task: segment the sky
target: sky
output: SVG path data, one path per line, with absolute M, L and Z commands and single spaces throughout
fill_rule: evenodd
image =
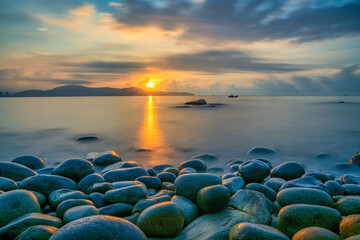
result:
M 43 0 L 0 0 L 0 91 L 15 92 L 30 89 L 49 89 L 63 85 L 76 84 L 91 87 L 114 87 L 118 88 L 133 87 L 146 88 L 146 83 L 152 80 L 157 90 L 192 92 L 196 94 L 284 95 L 360 95 L 360 0 L 157 0 L 60 0 L 53 1 Z

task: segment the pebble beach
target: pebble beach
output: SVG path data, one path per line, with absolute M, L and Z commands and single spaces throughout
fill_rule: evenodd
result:
M 35 156 L 29 155 L 17 157 L 10 162 L 0 162 L 0 239 L 76 240 L 109 239 L 113 240 L 138 239 L 224 239 L 239 240 L 264 239 L 275 240 L 344 239 L 351 240 L 360 239 L 360 178 L 356 171 L 360 165 L 360 156 L 359 152 L 349 157 L 349 163 L 345 163 L 345 173 L 339 176 L 330 172 L 309 171 L 304 164 L 293 161 L 287 161 L 275 166 L 264 155 L 271 153 L 271 149 L 258 147 L 251 150 L 260 156 L 251 160 L 231 159 L 227 162 L 228 169 L 209 168 L 208 163 L 216 160 L 216 156 L 209 154 L 198 155 L 176 166 L 168 164 L 157 165 L 147 169 L 137 162 L 123 160 L 115 151 L 107 151 L 100 153 L 90 153 L 83 159 L 68 159 L 54 166 L 46 166 L 43 160 Z

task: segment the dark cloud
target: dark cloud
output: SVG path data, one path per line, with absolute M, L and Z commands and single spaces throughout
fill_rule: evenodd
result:
M 341 37 L 354 36 L 360 34 L 360 1 L 338 1 L 338 5 L 330 4 L 318 4 L 318 6 L 310 5 L 311 1 L 305 1 L 302 3 L 292 3 L 293 11 L 283 9 L 288 5 L 290 1 L 282 0 L 267 1 L 261 0 L 206 0 L 202 5 L 197 5 L 184 0 L 169 0 L 167 6 L 163 7 L 158 7 L 150 1 L 146 0 L 127 0 L 122 2 L 126 10 L 118 13 L 118 21 L 129 26 L 138 26 L 155 25 L 164 29 L 173 29 L 177 27 L 183 26 L 186 30 L 182 38 L 193 40 L 212 40 L 216 39 L 231 40 L 235 40 L 239 39 L 251 41 L 271 40 L 280 39 L 290 39 L 295 42 L 308 42 Z
M 210 51 L 206 51 L 195 53 L 185 54 L 181 54 L 170 56 L 164 59 L 162 66 L 172 69 L 186 71 L 196 71 L 210 73 L 218 73 L 241 72 L 247 71 L 268 73 L 291 72 L 304 70 L 308 67 L 299 65 L 283 63 L 274 63 L 268 62 L 264 59 L 252 57 L 244 52 L 233 50 L 212 50 Z

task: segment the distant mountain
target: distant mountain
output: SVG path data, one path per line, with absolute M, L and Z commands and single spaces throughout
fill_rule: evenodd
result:
M 126 88 L 107 88 L 109 87 L 101 88 L 92 88 L 79 85 L 67 85 L 59 87 L 49 90 L 29 90 L 23 91 L 9 95 L 12 97 L 60 97 L 83 96 L 146 96 L 150 95 L 157 96 L 192 96 L 195 94 L 184 92 L 177 92 L 155 91 L 148 91 L 138 88 L 134 87 Z

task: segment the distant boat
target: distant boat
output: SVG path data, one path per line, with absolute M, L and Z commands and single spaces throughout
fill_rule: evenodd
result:
M 237 98 L 239 96 L 237 95 L 229 95 L 228 98 Z

